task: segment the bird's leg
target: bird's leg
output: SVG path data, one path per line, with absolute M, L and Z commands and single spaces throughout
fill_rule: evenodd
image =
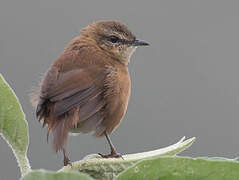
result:
M 104 155 L 100 153 L 97 153 L 103 158 L 117 158 L 121 157 L 122 159 L 122 156 L 119 152 L 118 154 L 111 140 L 110 139 L 110 138 L 106 132 L 104 132 L 104 134 L 109 145 L 110 145 L 111 153 L 107 155 Z
M 72 165 L 70 162 L 70 160 L 66 154 L 66 151 L 64 147 L 63 149 L 64 160 L 63 163 L 64 161 L 64 166 L 71 165 Z

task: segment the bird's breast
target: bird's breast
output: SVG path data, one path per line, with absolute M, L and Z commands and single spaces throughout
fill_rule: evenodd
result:
M 131 86 L 130 77 L 126 66 L 123 68 L 119 68 L 111 69 L 111 71 L 108 75 L 105 82 L 105 89 L 106 87 L 105 96 L 106 105 L 105 112 L 105 119 L 103 123 L 106 128 L 106 131 L 109 133 L 113 131 L 121 121 L 126 112 L 130 96 L 130 92 Z

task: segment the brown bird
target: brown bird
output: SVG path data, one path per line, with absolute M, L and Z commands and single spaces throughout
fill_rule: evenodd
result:
M 136 39 L 130 30 L 123 24 L 117 21 L 100 21 L 91 24 L 84 28 L 79 35 L 70 42 L 57 60 L 52 64 L 42 80 L 39 94 L 37 100 L 36 117 L 43 122 L 43 126 L 47 124 L 48 128 L 47 133 L 47 140 L 51 130 L 53 135 L 53 148 L 56 152 L 62 149 L 64 156 L 64 165 L 70 164 L 65 149 L 67 138 L 69 132 L 76 133 L 86 133 L 93 132 L 96 137 L 100 137 L 105 136 L 111 148 L 111 153 L 107 155 L 100 154 L 103 158 L 116 157 L 122 157 L 116 151 L 108 135 L 118 126 L 126 112 L 127 107 L 130 95 L 130 88 L 131 84 L 127 66 L 133 53 L 137 46 L 145 46 L 149 45 L 147 42 Z

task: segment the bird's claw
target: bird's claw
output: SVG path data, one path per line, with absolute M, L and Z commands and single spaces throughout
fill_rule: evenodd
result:
M 106 155 L 99 153 L 97 154 L 99 155 L 103 158 L 122 158 L 123 159 L 122 155 L 120 153 L 114 152 Z
M 72 165 L 72 163 L 71 163 L 69 158 L 68 157 L 64 157 L 64 166 L 70 165 L 71 167 Z

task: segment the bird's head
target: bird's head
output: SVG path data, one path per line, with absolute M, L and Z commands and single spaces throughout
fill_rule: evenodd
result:
M 130 58 L 137 46 L 145 46 L 150 45 L 146 42 L 141 40 L 136 39 L 136 38 L 130 30 L 125 25 L 118 21 L 99 21 L 89 25 L 85 28 L 82 30 L 81 35 L 83 36 L 92 42 L 102 50 L 111 56 L 112 58 L 116 59 L 125 64 L 128 64 Z

